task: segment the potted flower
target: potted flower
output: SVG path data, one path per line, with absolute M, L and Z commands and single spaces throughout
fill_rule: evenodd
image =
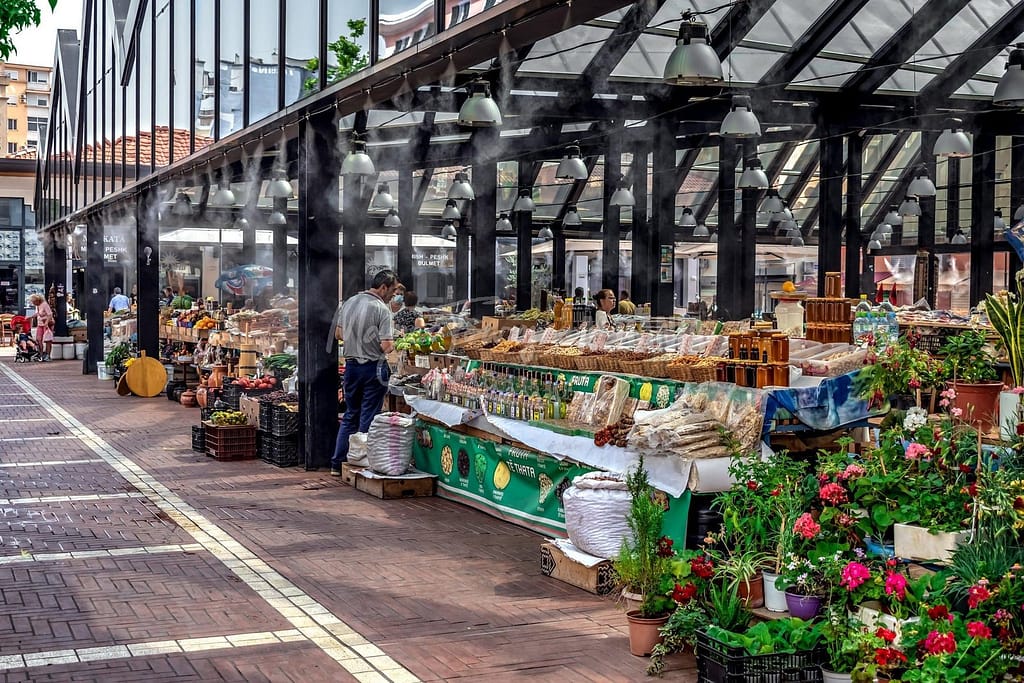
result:
M 779 586 L 785 586 L 787 606 L 792 616 L 807 620 L 815 619 L 823 607 L 830 603 L 832 590 L 840 583 L 842 570 L 845 566 L 844 548 L 831 543 L 821 543 L 804 555 L 791 554 L 778 581 Z
M 613 565 L 621 580 L 628 582 L 628 587 L 642 594 L 643 598 L 638 609 L 628 611 L 626 615 L 629 623 L 630 653 L 639 656 L 648 655 L 661 639 L 658 629 L 665 624 L 676 603 L 661 589 L 664 577 L 670 572 L 670 564 L 673 554 L 670 544 L 660 543 L 664 510 L 654 499 L 654 489 L 650 486 L 642 455 L 636 467 L 626 478 L 631 501 L 627 521 L 631 534 L 626 538 Z
M 897 634 L 883 626 L 870 626 L 864 625 L 853 635 L 853 642 L 858 653 L 858 661 L 852 672 L 853 679 L 859 681 L 877 681 L 888 680 L 907 665 L 908 657 L 896 644 Z
M 868 364 L 858 374 L 857 382 L 860 395 L 868 402 L 870 407 L 882 407 L 887 401 L 895 408 L 902 410 L 921 404 L 922 391 L 931 391 L 937 382 L 939 366 L 928 352 L 917 347 L 919 336 L 911 334 L 892 339 L 879 337 L 872 342 L 867 359 Z
M 1002 387 L 994 366 L 996 359 L 983 332 L 978 330 L 967 330 L 952 337 L 944 344 L 940 352 L 944 357 L 943 363 L 944 373 L 954 394 L 951 399 L 953 408 L 959 410 L 965 418 L 980 426 L 983 431 L 989 431 L 993 426 L 997 418 L 998 397 Z
M 988 318 L 1000 339 L 1008 361 L 1014 385 L 1014 390 L 1001 392 L 999 400 L 999 417 L 1000 431 L 1004 439 L 1014 436 L 1016 424 L 1021 421 L 1020 408 L 1020 397 L 1024 389 L 1024 302 L 1016 294 L 1004 292 L 997 296 L 986 295 L 985 310 Z
M 970 615 L 965 617 L 951 611 L 943 603 L 924 609 L 919 621 L 907 625 L 902 643 L 908 662 L 900 680 L 904 683 L 954 683 L 958 681 L 969 681 L 981 683 L 1001 681 L 1011 662 L 989 624 Z
M 822 637 L 827 653 L 827 659 L 822 665 L 823 683 L 851 683 L 852 672 L 858 663 L 858 652 L 856 637 L 863 625 L 857 618 L 850 616 L 846 609 L 834 606 L 828 610 L 821 628 Z

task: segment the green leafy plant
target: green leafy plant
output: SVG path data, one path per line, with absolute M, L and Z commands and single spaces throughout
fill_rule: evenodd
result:
M 790 617 L 776 620 L 761 622 L 741 632 L 716 625 L 709 626 L 706 630 L 707 635 L 731 647 L 743 649 L 747 655 L 755 655 L 803 652 L 813 650 L 822 641 L 822 628 L 821 624 Z
M 943 367 L 945 376 L 949 381 L 968 383 L 984 383 L 997 381 L 998 377 L 994 366 L 996 359 L 983 332 L 978 330 L 966 330 L 948 339 L 941 349 L 940 354 L 944 356 Z
M 360 46 L 356 41 L 364 35 L 366 28 L 366 19 L 352 19 L 347 22 L 349 36 L 339 36 L 337 40 L 328 44 L 328 49 L 335 57 L 336 65 L 327 65 L 327 83 L 334 83 L 354 73 L 367 67 L 369 62 L 367 55 L 363 54 Z M 304 89 L 307 93 L 315 91 L 318 86 L 318 78 L 314 76 L 307 79 L 304 83 Z M 306 62 L 306 70 L 313 72 L 318 72 L 320 66 L 318 58 L 312 58 Z
M 124 341 L 112 347 L 106 358 L 105 363 L 106 367 L 112 370 L 123 364 L 128 358 L 132 357 L 130 345 Z
M 41 12 L 35 0 L 4 0 L 0 5 L 0 62 L 8 60 L 15 51 L 13 36 L 23 30 L 33 26 L 38 26 L 41 20 Z M 55 9 L 58 0 L 47 0 L 51 10 Z
M 664 672 L 665 659 L 668 655 L 681 651 L 688 646 L 693 648 L 697 631 L 708 627 L 710 621 L 706 608 L 697 601 L 693 601 L 688 604 L 681 606 L 674 611 L 667 622 L 659 631 L 663 638 L 662 642 L 654 646 L 647 671 L 648 675 L 659 676 Z
M 752 616 L 735 590 L 721 583 L 713 583 L 709 589 L 708 604 L 708 611 L 711 622 L 718 627 L 728 631 L 738 631 L 746 628 L 750 621 Z
M 1024 385 L 1024 303 L 1013 292 L 1003 296 L 986 295 L 985 310 L 990 322 L 998 335 L 1006 352 L 1015 387 Z
M 908 662 L 901 678 L 902 683 L 983 683 L 1001 681 L 1011 662 L 1004 654 L 1004 649 L 987 623 L 970 615 L 963 617 L 942 607 L 925 610 L 918 621 L 905 624 L 902 642 Z
M 850 616 L 845 606 L 833 605 L 826 612 L 826 617 L 821 625 L 822 640 L 828 654 L 828 664 L 824 667 L 831 671 L 841 673 L 851 673 L 858 662 L 858 650 L 855 638 L 858 632 L 863 626 L 859 620 Z
M 903 335 L 893 341 L 882 337 L 875 340 L 869 351 L 868 364 L 858 374 L 856 382 L 858 393 L 869 402 L 870 407 L 881 406 L 892 397 L 903 395 L 915 395 L 923 388 L 933 387 L 937 383 L 940 367 L 930 354 L 917 346 L 918 337 L 914 335 Z

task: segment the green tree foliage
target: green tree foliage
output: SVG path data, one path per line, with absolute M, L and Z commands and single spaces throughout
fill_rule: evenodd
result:
M 39 25 L 42 13 L 34 0 L 0 0 L 0 61 L 7 61 L 14 52 L 13 35 L 27 28 Z M 47 0 L 52 11 L 55 7 L 58 0 Z
M 333 66 L 329 65 L 327 69 L 327 83 L 334 83 L 368 66 L 368 56 L 362 53 L 361 49 L 356 41 L 365 34 L 366 27 L 366 19 L 354 19 L 347 22 L 349 37 L 342 35 L 335 41 L 328 44 L 328 49 L 334 54 L 337 64 Z M 305 81 L 304 88 L 306 92 L 314 92 L 317 88 L 317 77 L 313 76 Z M 319 58 L 308 59 L 306 66 L 307 70 L 315 72 L 319 70 Z

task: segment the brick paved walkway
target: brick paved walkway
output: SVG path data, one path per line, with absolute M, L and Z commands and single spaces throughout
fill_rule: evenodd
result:
M 440 680 L 641 681 L 646 660 L 629 656 L 623 614 L 614 604 L 539 574 L 539 536 L 454 503 L 434 498 L 383 502 L 356 491 L 321 472 L 276 468 L 258 461 L 217 462 L 190 451 L 190 426 L 199 413 L 159 398 L 118 397 L 109 383 L 81 375 L 78 362 L 19 365 L 0 357 L 0 578 L 0 681 L 436 681 Z M 664 680 L 695 681 L 692 657 L 673 658 Z

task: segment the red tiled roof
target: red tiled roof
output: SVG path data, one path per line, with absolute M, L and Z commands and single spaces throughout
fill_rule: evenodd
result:
M 138 136 L 125 136 L 112 142 L 105 140 L 99 150 L 99 156 L 102 161 L 108 163 L 121 163 L 122 150 L 127 163 L 134 163 L 137 148 L 141 164 L 149 164 L 154 145 L 154 135 L 149 131 L 141 131 Z M 157 126 L 155 137 L 155 148 L 156 164 L 161 167 L 170 163 L 171 135 L 169 127 Z M 190 131 L 176 128 L 173 133 L 173 141 L 174 159 L 179 160 L 190 155 Z M 197 150 L 212 144 L 213 138 L 196 136 L 195 145 Z M 92 161 L 94 146 L 86 145 L 84 151 L 84 160 Z
M 26 159 L 36 159 L 38 155 L 37 154 L 37 147 L 25 147 L 20 150 L 14 154 L 9 156 L 9 158 Z

